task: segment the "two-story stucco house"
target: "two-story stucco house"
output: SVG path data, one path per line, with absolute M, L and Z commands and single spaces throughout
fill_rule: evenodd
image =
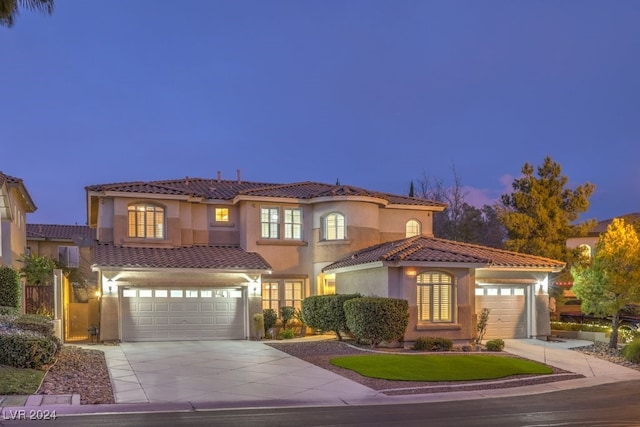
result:
M 433 238 L 432 215 L 446 208 L 441 203 L 347 186 L 308 182 L 278 184 L 225 180 L 188 178 L 176 180 L 118 183 L 86 186 L 88 225 L 97 230 L 93 266 L 102 287 L 101 314 L 101 340 L 146 341 L 208 339 L 245 339 L 252 336 L 252 316 L 265 308 L 298 307 L 306 296 L 348 292 L 408 299 L 412 318 L 405 337 L 409 341 L 420 335 L 443 336 L 462 341 L 474 338 L 476 315 L 485 305 L 495 309 L 489 336 L 524 337 L 549 334 L 548 274 L 562 269 L 562 262 Z
M 26 214 L 34 212 L 37 209 L 29 193 L 26 188 L 22 179 L 10 176 L 0 172 L 0 265 L 8 266 L 18 270 L 23 266 L 19 261 L 26 250 L 27 245 L 26 240 Z

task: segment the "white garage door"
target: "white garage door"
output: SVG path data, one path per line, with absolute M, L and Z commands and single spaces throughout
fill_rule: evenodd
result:
M 122 341 L 163 341 L 186 340 L 245 339 L 244 310 L 242 292 L 241 288 L 208 289 L 172 287 L 160 288 L 140 288 L 130 287 L 122 290 L 121 299 Z
M 502 338 L 500 339 L 519 338 L 527 338 L 527 327 L 526 304 L 525 287 L 517 286 L 485 286 L 476 288 L 476 306 L 478 315 L 483 308 L 489 308 L 491 311 L 489 316 L 485 339 Z

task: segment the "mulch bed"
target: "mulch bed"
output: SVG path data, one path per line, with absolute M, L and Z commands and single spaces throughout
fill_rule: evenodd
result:
M 480 390 L 516 387 L 554 382 L 584 377 L 549 365 L 554 374 L 546 375 L 516 375 L 492 381 L 466 381 L 444 382 L 402 381 L 380 379 L 365 377 L 353 371 L 331 365 L 330 360 L 336 357 L 347 355 L 370 354 L 366 349 L 361 349 L 347 343 L 334 340 L 327 341 L 267 343 L 268 345 L 281 351 L 352 380 L 373 389 L 378 390 L 387 395 L 398 395 Z M 416 353 L 415 351 L 404 349 L 376 349 L 395 353 Z M 509 354 L 496 353 L 495 356 L 505 356 L 518 357 Z M 447 353 L 439 352 L 438 355 L 451 354 L 460 354 L 456 352 Z

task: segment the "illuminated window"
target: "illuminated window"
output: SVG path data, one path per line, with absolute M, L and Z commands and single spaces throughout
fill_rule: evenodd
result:
M 409 220 L 406 224 L 406 238 L 410 237 L 417 236 L 421 234 L 421 223 L 416 220 Z
M 165 235 L 165 212 L 164 208 L 158 206 L 145 204 L 135 204 L 128 207 L 128 236 L 153 239 L 163 239 Z
M 278 314 L 279 310 L 279 282 L 262 282 L 262 309 L 274 309 Z
M 302 240 L 302 213 L 301 209 L 284 209 L 284 223 L 285 239 L 291 239 Z
M 227 208 L 215 208 L 215 221 L 218 222 L 228 222 L 229 220 L 229 209 Z
M 303 281 L 286 281 L 285 284 L 284 306 L 294 307 L 301 310 L 301 304 L 303 297 Z
M 325 240 L 343 240 L 346 238 L 345 233 L 345 219 L 343 214 L 337 213 L 331 213 L 325 217 L 324 224 L 325 228 L 324 232 L 324 236 Z
M 438 272 L 426 272 L 417 276 L 417 292 L 418 320 L 421 322 L 431 322 L 436 323 L 449 322 L 453 322 L 453 281 L 452 277 L 446 274 Z
M 261 238 L 268 239 L 279 239 L 279 208 L 261 208 Z

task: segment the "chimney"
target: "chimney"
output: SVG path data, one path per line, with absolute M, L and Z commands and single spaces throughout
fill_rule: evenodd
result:
M 241 182 L 241 173 L 240 169 L 237 169 L 237 181 L 239 185 Z
M 217 173 L 217 181 L 220 182 L 221 180 L 221 171 L 218 170 Z
M 187 175 L 185 178 L 185 185 L 188 186 L 189 186 L 190 182 L 189 178 Z

